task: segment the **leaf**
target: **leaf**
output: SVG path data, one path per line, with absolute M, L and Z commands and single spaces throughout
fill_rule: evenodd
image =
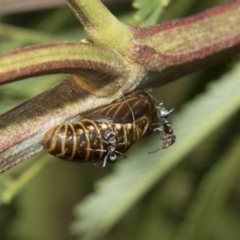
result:
M 206 175 L 199 188 L 197 194 L 188 210 L 186 218 L 179 230 L 178 234 L 176 234 L 176 240 L 189 240 L 193 239 L 198 240 L 210 239 L 211 231 L 216 223 L 222 206 L 230 192 L 239 175 L 240 165 L 239 157 L 240 153 L 239 144 L 240 146 L 240 137 L 234 145 L 221 158 L 214 168 Z
M 133 2 L 133 6 L 138 10 L 135 15 L 135 19 L 139 21 L 141 26 L 148 26 L 153 25 L 157 23 L 160 16 L 164 9 L 169 3 L 169 1 L 164 1 L 154 0 L 150 1 L 142 0 L 136 0 Z
M 49 158 L 44 158 L 40 155 L 36 160 L 34 164 L 33 164 L 18 177 L 19 178 L 14 179 L 12 176 L 6 175 L 0 179 L 0 205 L 3 204 L 7 204 L 23 189 L 25 185 L 29 183 L 31 179 L 35 177 L 48 163 L 50 163 Z
M 1 177 L 0 182 L 0 204 L 1 206 L 4 202 L 5 204 L 4 198 L 5 194 L 8 190 L 8 189 L 12 188 L 12 187 L 14 184 L 14 178 L 12 176 L 6 175 L 3 177 Z

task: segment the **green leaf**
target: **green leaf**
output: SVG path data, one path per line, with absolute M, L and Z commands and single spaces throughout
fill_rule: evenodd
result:
M 3 175 L 5 176 L 0 179 L 0 205 L 3 204 L 8 204 L 24 187 L 24 186 L 30 182 L 32 178 L 34 178 L 49 162 L 50 164 L 49 158 L 44 158 L 40 155 L 35 163 L 21 174 L 18 178 L 14 179 L 14 178 L 8 175 Z
M 139 21 L 141 26 L 148 26 L 153 25 L 157 23 L 160 16 L 164 9 L 169 3 L 171 1 L 164 1 L 154 0 L 150 1 L 142 0 L 135 0 L 133 3 L 133 8 L 134 6 L 138 10 L 135 15 L 135 19 Z
M 186 218 L 179 230 L 179 232 L 176 236 L 176 240 L 193 240 L 191 239 L 200 240 L 209 239 L 212 237 L 208 235 L 210 235 L 212 230 L 218 219 L 219 214 L 224 203 L 237 179 L 239 175 L 240 167 L 239 154 L 240 156 L 240 137 L 234 145 L 221 158 L 214 168 L 206 175 L 199 188 L 197 194 L 188 210 Z
M 5 193 L 9 190 L 8 189 L 12 188 L 12 187 L 14 184 L 14 178 L 12 176 L 6 175 L 3 177 L 1 177 L 0 182 L 0 204 L 1 206 L 4 202 L 5 204 L 4 197 Z

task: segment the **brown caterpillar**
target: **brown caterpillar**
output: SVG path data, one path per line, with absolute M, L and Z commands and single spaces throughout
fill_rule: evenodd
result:
M 154 98 L 146 91 L 139 90 L 131 93 L 123 97 L 119 100 L 109 105 L 91 112 L 78 122 L 63 124 L 58 125 L 48 130 L 44 137 L 44 144 L 49 153 L 61 159 L 82 163 L 91 161 L 92 162 L 103 161 L 103 167 L 108 163 L 116 162 L 118 156 L 126 158 L 124 154 L 134 143 L 153 134 L 156 130 L 164 132 L 162 148 L 166 148 L 170 146 L 174 143 L 176 138 L 170 123 L 167 118 L 171 111 L 167 111 L 162 105 L 156 105 Z

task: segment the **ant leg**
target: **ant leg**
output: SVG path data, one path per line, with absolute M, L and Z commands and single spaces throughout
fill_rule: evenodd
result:
M 127 156 L 121 152 L 117 151 L 114 152 L 116 153 L 123 158 L 127 158 Z
M 109 155 L 110 155 L 110 152 L 108 152 L 104 158 L 103 165 L 102 167 L 105 167 L 107 163 Z

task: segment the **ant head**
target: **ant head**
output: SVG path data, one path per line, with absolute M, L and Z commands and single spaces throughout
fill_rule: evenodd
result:
M 114 150 L 117 143 L 116 140 L 116 133 L 112 131 L 108 131 L 110 132 L 106 132 L 105 135 L 104 139 L 107 144 L 110 145 L 114 146 Z
M 104 139 L 107 140 L 111 140 L 115 139 L 116 133 L 112 130 L 107 129 L 106 131 L 105 129 L 104 135 Z

